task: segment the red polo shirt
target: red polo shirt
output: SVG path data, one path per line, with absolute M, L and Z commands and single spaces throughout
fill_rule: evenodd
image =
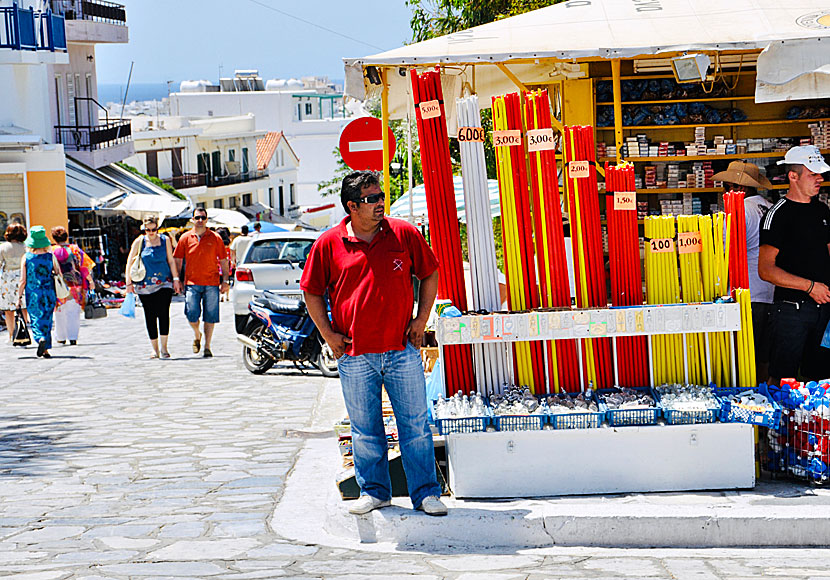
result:
M 346 228 L 348 216 L 341 223 L 324 233 L 313 245 L 304 268 L 300 286 L 303 291 L 322 296 L 328 290 L 332 305 L 332 325 L 335 331 L 351 338 L 352 342 L 346 353 L 353 356 L 369 353 L 380 353 L 392 350 L 404 350 L 406 343 L 405 330 L 412 318 L 414 301 L 412 275 L 422 280 L 439 268 L 437 259 L 418 230 L 406 221 L 387 217 L 382 221 L 380 230 L 369 243 L 349 235 Z
M 200 237 L 192 229 L 181 236 L 174 252 L 174 258 L 186 260 L 184 284 L 194 285 L 215 286 L 220 286 L 220 260 L 227 259 L 227 253 L 222 238 L 215 232 L 208 230 Z

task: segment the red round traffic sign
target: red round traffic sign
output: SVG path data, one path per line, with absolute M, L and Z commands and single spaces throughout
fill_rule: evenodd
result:
M 361 117 L 350 122 L 343 130 L 340 136 L 339 145 L 341 155 L 345 163 L 354 170 L 371 170 L 378 171 L 383 170 L 382 121 L 374 117 Z M 388 128 L 390 160 L 394 154 L 396 143 L 393 132 Z

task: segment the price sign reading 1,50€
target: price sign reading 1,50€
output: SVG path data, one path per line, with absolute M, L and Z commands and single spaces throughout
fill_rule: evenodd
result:
M 636 192 L 614 192 L 614 210 L 636 210 Z
M 544 128 L 540 129 L 527 130 L 528 146 L 528 152 L 535 152 L 555 149 L 555 145 L 553 135 L 553 130 L 550 128 Z
M 590 165 L 588 161 L 570 161 L 568 164 L 569 177 L 572 179 L 588 178 L 590 174 L 589 171 Z
M 493 144 L 495 147 L 506 146 L 520 146 L 522 143 L 521 130 L 502 130 L 493 132 Z
M 693 232 L 683 232 L 678 234 L 678 238 L 677 245 L 679 254 L 696 253 L 702 252 L 702 241 L 700 231 L 695 231 Z
M 673 238 L 656 238 L 649 240 L 649 246 L 652 253 L 666 253 L 675 251 L 675 246 Z
M 459 127 L 458 129 L 457 138 L 459 142 L 484 142 L 485 138 L 485 130 L 481 127 Z
M 421 113 L 423 119 L 429 119 L 439 117 L 441 113 L 440 110 L 440 104 L 438 100 L 430 100 L 432 101 L 421 102 L 419 106 Z

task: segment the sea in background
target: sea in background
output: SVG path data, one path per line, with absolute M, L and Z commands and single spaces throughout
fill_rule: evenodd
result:
M 127 103 L 134 101 L 139 101 L 160 100 L 167 97 L 168 93 L 168 87 L 166 83 L 131 83 L 127 97 Z M 121 103 L 127 86 L 125 82 L 124 84 L 98 84 L 98 99 L 101 104 L 105 105 L 110 102 Z M 171 93 L 179 90 L 179 81 L 170 84 Z

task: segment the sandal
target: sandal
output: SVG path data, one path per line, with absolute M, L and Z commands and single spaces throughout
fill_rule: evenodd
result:
M 205 348 L 203 354 L 204 358 L 209 358 L 213 357 L 211 350 L 209 348 Z
M 198 353 L 200 350 L 201 346 L 200 339 L 194 339 L 193 344 L 193 353 Z
M 171 357 L 170 353 L 166 351 L 162 351 L 161 354 L 161 358 L 163 359 L 167 359 L 171 358 Z
M 159 354 L 157 353 L 152 353 L 149 358 L 152 359 L 157 359 L 159 358 Z

